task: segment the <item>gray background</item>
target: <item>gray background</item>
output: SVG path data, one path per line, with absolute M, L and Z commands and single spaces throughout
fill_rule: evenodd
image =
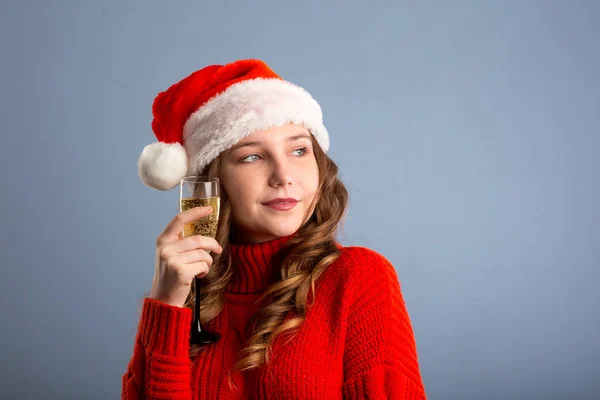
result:
M 351 208 L 341 243 L 368 246 L 388 257 L 397 268 L 416 336 L 424 383 L 430 399 L 600 399 L 599 281 L 600 251 L 600 1 L 452 1 L 339 2 L 323 1 L 274 2 L 130 1 L 3 1 L 0 8 L 1 64 L 2 277 L 0 284 L 2 308 L 0 388 L 6 398 L 118 399 L 122 377 L 132 352 L 140 299 L 150 287 L 154 265 L 154 240 L 177 211 L 177 192 L 153 192 L 138 181 L 136 163 L 143 146 L 156 140 L 150 128 L 152 100 L 158 92 L 205 65 L 252 57 L 262 58 L 286 78 L 307 88 L 322 105 L 332 143 L 331 153 L 351 193 Z

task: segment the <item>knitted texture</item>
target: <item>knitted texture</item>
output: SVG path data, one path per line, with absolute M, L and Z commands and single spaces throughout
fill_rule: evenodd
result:
M 276 337 L 269 364 L 258 369 L 231 375 L 237 389 L 228 387 L 227 373 L 237 360 L 237 352 L 243 348 L 251 333 L 247 321 L 261 306 L 255 302 L 269 285 L 281 277 L 276 256 L 287 238 L 280 239 L 253 245 L 233 245 L 232 253 L 236 274 L 225 294 L 225 307 L 218 317 L 206 325 L 206 329 L 221 332 L 222 338 L 219 342 L 209 345 L 191 362 L 188 353 L 192 313 L 190 309 L 170 306 L 148 298 L 144 301 L 132 357 L 122 380 L 122 399 L 257 399 L 348 399 L 427 399 L 420 372 L 414 335 L 395 269 L 382 255 L 363 247 L 340 247 L 341 255 L 317 281 L 315 297 L 309 295 L 309 302 L 314 301 L 301 328 L 292 335 L 284 334 Z

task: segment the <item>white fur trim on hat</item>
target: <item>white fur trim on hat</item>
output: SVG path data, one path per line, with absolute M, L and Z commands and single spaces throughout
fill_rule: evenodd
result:
M 183 142 L 190 157 L 188 170 L 197 174 L 221 153 L 234 145 L 240 140 L 257 131 L 283 125 L 290 122 L 306 127 L 316 139 L 323 150 L 327 153 L 329 146 L 328 133 L 322 122 L 322 112 L 319 105 L 306 90 L 290 82 L 275 78 L 257 78 L 240 82 L 231 86 L 211 99 L 190 116 L 184 125 Z
M 151 188 L 164 191 L 172 189 L 180 183 L 180 179 L 187 175 L 188 167 L 188 159 L 185 148 L 179 143 L 174 143 L 170 144 L 162 142 L 157 142 L 145 146 L 138 160 L 138 173 L 140 178 L 145 185 Z

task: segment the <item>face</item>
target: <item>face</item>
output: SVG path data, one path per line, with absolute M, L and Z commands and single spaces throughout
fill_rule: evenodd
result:
M 234 146 L 222 154 L 221 169 L 221 184 L 227 195 L 232 207 L 233 228 L 238 239 L 245 243 L 258 243 L 293 234 L 313 212 L 311 205 L 317 193 L 319 181 L 318 169 L 309 132 L 306 128 L 291 124 L 256 132 L 240 141 Z

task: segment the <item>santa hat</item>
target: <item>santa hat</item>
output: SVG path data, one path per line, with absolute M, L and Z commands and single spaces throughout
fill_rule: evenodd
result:
M 221 153 L 256 131 L 291 123 L 302 125 L 308 129 L 325 152 L 329 149 L 329 135 L 323 124 L 321 107 L 306 90 L 281 78 L 261 60 L 239 60 L 226 65 L 211 65 L 195 72 L 156 96 L 152 109 L 153 117 L 152 128 L 158 141 L 144 147 L 138 161 L 138 173 L 144 185 L 157 190 L 169 190 L 177 186 L 183 176 L 198 174 Z

